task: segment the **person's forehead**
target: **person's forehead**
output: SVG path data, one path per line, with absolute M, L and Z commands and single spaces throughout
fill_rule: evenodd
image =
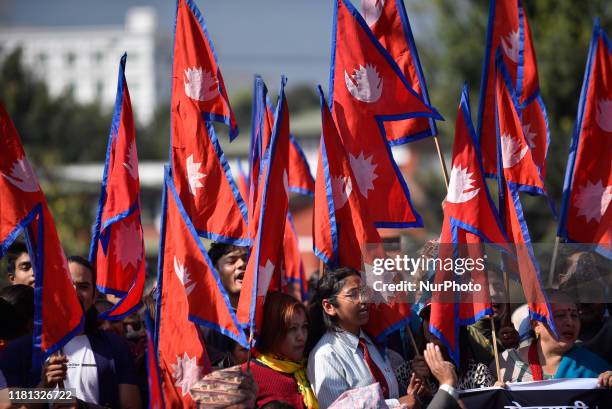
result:
M 17 257 L 16 262 L 17 264 L 21 263 L 30 262 L 30 257 L 28 253 L 27 252 L 23 252 L 25 253 L 22 253 Z
M 88 268 L 78 263 L 70 262 L 69 264 L 69 268 L 72 279 L 74 283 L 79 284 L 86 283 L 91 284 L 93 278 L 92 273 Z
M 577 307 L 575 304 L 571 303 L 557 303 L 551 305 L 551 308 L 554 313 L 558 312 L 577 311 Z
M 350 290 L 356 288 L 358 288 L 361 284 L 361 277 L 357 275 L 354 275 L 347 278 L 346 279 L 343 288 L 343 290 Z
M 236 257 L 240 257 L 246 255 L 246 249 L 238 248 L 224 254 L 222 257 L 225 258 Z

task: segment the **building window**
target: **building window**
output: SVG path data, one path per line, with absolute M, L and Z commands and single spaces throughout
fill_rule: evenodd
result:
M 102 52 L 100 51 L 96 51 L 93 55 L 93 59 L 96 64 L 99 64 L 103 62 L 104 56 Z
M 103 92 L 104 88 L 104 83 L 100 80 L 96 82 L 96 97 L 99 101 L 102 97 Z
M 39 64 L 43 66 L 45 66 L 47 63 L 48 59 L 48 55 L 46 53 L 42 53 L 42 52 L 38 54 L 37 53 L 36 59 Z
M 75 53 L 71 52 L 70 52 L 66 54 L 66 64 L 71 67 L 75 64 L 76 57 Z

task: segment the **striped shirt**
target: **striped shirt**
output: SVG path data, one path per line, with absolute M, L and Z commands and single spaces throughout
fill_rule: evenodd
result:
M 359 347 L 359 338 L 353 334 L 345 331 L 327 331 L 316 345 L 310 354 L 308 361 L 308 377 L 321 409 L 325 409 L 330 405 L 346 390 L 370 385 L 376 382 L 369 369 L 364 359 L 363 353 Z M 362 331 L 359 336 L 365 339 L 371 358 L 378 366 L 385 377 L 389 390 L 389 397 L 387 401 L 390 406 L 398 403 L 397 399 L 399 395 L 398 384 L 393 371 L 390 360 L 387 354 L 383 355 L 367 335 Z

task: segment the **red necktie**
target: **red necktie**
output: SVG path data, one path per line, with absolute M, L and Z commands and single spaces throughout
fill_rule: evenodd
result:
M 388 385 L 384 376 L 382 372 L 378 366 L 373 360 L 370 355 L 368 349 L 366 342 L 364 338 L 359 338 L 359 347 L 363 350 L 364 359 L 371 373 L 375 380 L 379 383 L 383 393 L 385 399 L 389 399 L 389 390 Z

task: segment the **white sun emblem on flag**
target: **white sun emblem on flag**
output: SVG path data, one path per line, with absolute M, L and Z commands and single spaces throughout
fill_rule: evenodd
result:
M 535 141 L 536 135 L 536 133 L 531 131 L 530 126 L 531 128 L 531 124 L 527 123 L 523 123 L 525 124 L 522 124 L 522 129 L 529 148 L 534 149 L 536 145 Z
M 384 0 L 361 0 L 361 9 L 362 15 L 367 23 L 371 27 L 378 20 L 382 12 L 385 2 Z
M 185 266 L 180 262 L 176 256 L 174 258 L 174 271 L 185 290 L 186 295 L 189 296 L 194 289 L 197 283 L 193 280 L 191 275 Z
M 258 273 L 257 294 L 266 294 L 268 290 L 271 280 L 275 267 L 275 265 L 268 259 L 265 265 L 260 265 Z
M 502 44 L 503 50 L 507 57 L 515 63 L 518 63 L 519 53 L 519 47 L 520 39 L 518 30 L 516 31 L 511 31 L 506 37 L 502 37 Z
M 0 172 L 9 182 L 24 192 L 36 192 L 40 190 L 37 178 L 35 173 L 25 156 L 13 163 L 11 168 L 10 175 Z
M 529 148 L 527 145 L 521 147 L 520 141 L 508 134 L 501 135 L 502 159 L 504 168 L 510 168 L 514 166 L 524 157 L 527 152 Z
M 184 70 L 185 79 L 184 80 L 184 87 L 185 93 L 189 98 L 200 101 L 208 101 L 217 96 L 219 92 L 217 79 L 209 72 L 200 67 L 194 67 L 192 68 L 188 68 Z
M 600 222 L 602 217 L 605 213 L 612 199 L 612 185 L 605 186 L 601 180 L 594 183 L 587 181 L 586 185 L 581 186 L 576 196 L 576 206 L 578 209 L 578 216 L 585 216 L 587 223 L 593 221 Z
M 463 168 L 459 165 L 452 168 L 450 178 L 446 200 L 452 203 L 463 203 L 469 201 L 477 195 L 480 189 L 475 186 L 475 179 L 472 178 L 474 173 L 468 173 L 468 168 Z
M 350 177 L 342 176 L 332 176 L 331 179 L 332 195 L 335 209 L 341 209 L 347 201 L 352 191 L 352 182 Z
M 190 388 L 200 379 L 202 372 L 202 368 L 197 365 L 197 357 L 189 358 L 188 354 L 185 351 L 182 357 L 178 354 L 176 364 L 171 364 L 172 370 L 172 376 L 175 380 L 175 386 L 181 388 L 181 392 L 183 396 L 190 394 Z
M 369 190 L 374 190 L 373 182 L 378 176 L 375 172 L 377 165 L 373 163 L 373 155 L 366 158 L 361 151 L 358 156 L 354 156 L 349 152 L 349 162 L 357 183 L 359 191 L 364 197 L 368 198 Z
M 194 162 L 193 154 L 187 158 L 186 163 L 187 176 L 188 180 L 189 188 L 190 193 L 195 196 L 197 188 L 203 188 L 204 186 L 200 179 L 205 178 L 206 174 L 200 172 L 201 162 Z
M 137 269 L 142 258 L 143 251 L 141 235 L 136 221 L 127 221 L 125 220 L 113 225 L 118 227 L 117 237 L 118 239 L 113 241 L 115 254 L 119 262 L 124 270 L 130 266 L 134 269 Z
M 612 132 L 612 100 L 608 99 L 600 99 L 597 105 L 596 122 L 601 129 L 606 132 Z
M 354 69 L 354 75 L 349 75 L 345 70 L 345 83 L 348 90 L 353 97 L 358 100 L 363 102 L 370 103 L 376 102 L 381 96 L 383 88 L 383 80 L 378 73 L 375 66 L 366 63 L 365 67 L 361 64 L 358 69 Z
M 123 166 L 127 169 L 130 175 L 134 179 L 138 179 L 138 164 L 137 151 L 135 141 L 132 140 L 128 149 L 127 156 L 127 162 L 123 162 Z

